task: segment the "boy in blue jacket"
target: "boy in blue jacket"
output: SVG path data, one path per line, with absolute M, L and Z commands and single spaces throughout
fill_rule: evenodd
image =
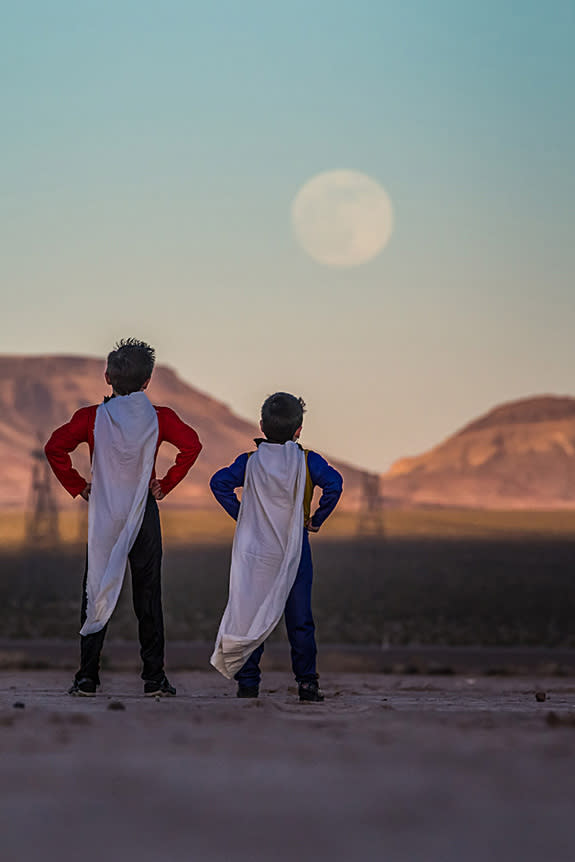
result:
M 303 496 L 303 542 L 296 574 L 284 607 L 282 603 L 291 651 L 292 667 L 299 689 L 299 701 L 320 702 L 324 699 L 319 687 L 316 666 L 316 654 L 315 629 L 311 606 L 313 570 L 308 532 L 317 532 L 334 509 L 341 495 L 343 484 L 341 475 L 320 455 L 312 451 L 303 450 L 296 442 L 301 434 L 305 405 L 302 399 L 283 392 L 279 392 L 267 398 L 262 407 L 260 427 L 265 437 L 256 441 L 259 456 L 267 453 L 258 466 L 259 476 L 264 470 L 262 487 L 266 487 L 265 464 L 272 464 L 275 450 L 278 456 L 283 456 L 276 448 L 298 445 L 302 462 L 305 454 L 305 492 Z M 211 479 L 210 486 L 215 497 L 228 514 L 237 521 L 241 505 L 235 490 L 244 486 L 249 459 L 253 453 L 243 453 L 229 466 L 218 471 Z M 258 698 L 261 674 L 259 664 L 265 645 L 261 641 L 234 676 L 238 684 L 237 697 Z M 250 541 L 257 543 L 259 534 L 270 528 L 262 508 L 256 508 L 250 526 Z M 322 493 L 318 507 L 312 516 L 310 511 L 314 486 L 320 486 Z M 286 488 L 286 500 L 301 501 L 302 497 Z M 228 677 L 224 663 L 218 665 L 212 656 L 212 663 Z M 270 505 L 278 501 L 270 498 Z

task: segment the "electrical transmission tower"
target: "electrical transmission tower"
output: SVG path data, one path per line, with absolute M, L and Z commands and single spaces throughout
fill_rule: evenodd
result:
M 381 489 L 381 481 L 379 475 L 363 471 L 361 478 L 360 499 L 357 534 L 361 536 L 384 536 L 383 510 L 383 495 Z
M 33 460 L 28 518 L 26 526 L 26 540 L 29 545 L 46 545 L 57 544 L 60 539 L 59 517 L 58 508 L 53 492 L 52 477 L 49 465 L 45 457 L 42 445 L 42 435 L 38 433 L 38 446 L 30 453 Z

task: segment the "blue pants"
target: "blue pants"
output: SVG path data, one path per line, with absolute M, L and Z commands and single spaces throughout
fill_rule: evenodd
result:
M 295 581 L 288 597 L 285 609 L 285 618 L 287 633 L 291 648 L 291 656 L 293 672 L 298 683 L 317 679 L 315 629 L 311 606 L 311 596 L 313 573 L 311 550 L 307 532 L 305 530 L 301 558 Z M 264 650 L 263 643 L 251 655 L 235 677 L 239 684 L 244 687 L 255 687 L 259 685 L 261 674 L 259 663 Z

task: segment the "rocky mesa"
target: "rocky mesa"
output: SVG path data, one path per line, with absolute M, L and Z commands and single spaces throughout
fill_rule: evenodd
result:
M 399 460 L 382 478 L 384 501 L 387 506 L 444 506 L 507 509 L 533 508 L 546 509 L 575 508 L 575 398 L 548 395 L 519 400 L 496 407 L 424 454 Z M 103 377 L 103 362 L 87 356 L 0 356 L 0 455 L 2 466 L 0 481 L 0 507 L 29 509 L 34 452 L 39 450 L 53 428 L 67 420 L 77 408 L 101 401 L 107 390 Z M 154 403 L 169 405 L 197 430 L 204 446 L 200 459 L 184 482 L 166 499 L 164 505 L 206 508 L 214 505 L 207 482 L 214 471 L 251 447 L 253 439 L 258 433 L 257 425 L 235 415 L 226 405 L 193 387 L 167 366 L 157 366 L 148 394 Z M 333 461 L 344 476 L 345 488 L 342 509 L 357 510 L 360 505 L 366 474 L 359 469 Z M 87 476 L 90 468 L 86 445 L 73 454 L 74 462 Z M 158 458 L 158 473 L 166 470 L 175 452 L 164 443 Z M 53 479 L 53 486 L 59 506 L 70 506 L 74 503 Z
M 100 402 L 109 391 L 103 378 L 104 364 L 101 360 L 78 356 L 0 356 L 0 460 L 3 466 L 0 481 L 0 506 L 21 509 L 29 507 L 34 452 L 39 450 L 55 427 L 63 423 L 80 407 Z M 198 461 L 188 476 L 166 499 L 163 505 L 205 507 L 215 506 L 207 483 L 213 472 L 253 446 L 253 439 L 259 433 L 256 425 L 238 417 L 225 405 L 187 383 L 168 367 L 157 366 L 148 392 L 153 403 L 169 405 L 197 430 L 204 447 Z M 343 474 L 346 487 L 344 506 L 356 506 L 362 473 L 347 465 L 333 462 Z M 88 477 L 89 473 L 88 446 L 81 446 L 73 456 L 74 464 Z M 158 455 L 158 474 L 165 472 L 176 451 L 164 443 Z M 53 478 L 53 487 L 59 506 L 73 505 L 73 501 Z
M 434 505 L 498 509 L 531 508 L 548 509 L 575 508 L 575 398 L 546 395 L 519 400 L 499 406 L 469 424 L 439 445 L 419 456 L 402 459 L 395 463 L 384 477 L 385 492 L 401 505 Z

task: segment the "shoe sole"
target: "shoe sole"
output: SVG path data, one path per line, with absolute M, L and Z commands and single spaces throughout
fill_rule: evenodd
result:
M 175 697 L 176 693 L 165 692 L 159 691 L 155 691 L 157 692 L 145 692 L 144 695 L 146 697 Z
M 78 690 L 73 692 L 69 692 L 69 695 L 73 697 L 94 697 L 96 696 L 96 692 L 85 692 Z

